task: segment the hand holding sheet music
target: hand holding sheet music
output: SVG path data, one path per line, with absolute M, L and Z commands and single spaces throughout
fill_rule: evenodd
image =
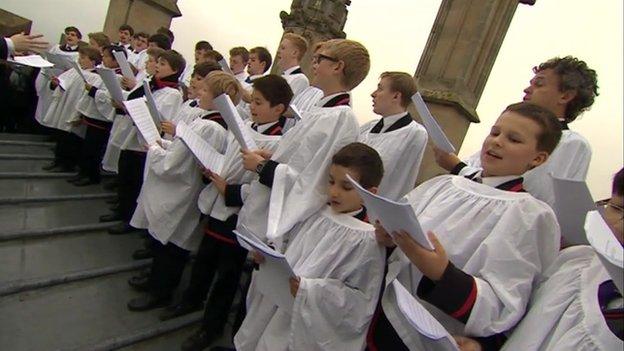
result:
M 448 153 L 456 153 L 456 149 L 451 143 L 437 122 L 432 115 L 418 91 L 411 98 L 427 132 L 433 143 L 440 149 Z
M 146 141 L 148 145 L 153 145 L 157 143 L 157 141 L 161 140 L 160 135 L 156 126 L 153 121 L 149 111 L 143 98 L 139 98 L 123 102 L 130 116 L 139 130 L 141 134 Z
M 587 238 L 590 244 L 598 254 L 599 258 L 618 289 L 620 293 L 624 293 L 624 276 L 623 272 L 624 264 L 624 249 L 622 245 L 617 239 L 605 221 L 596 209 L 587 213 L 584 227 L 587 234 Z
M 96 68 L 96 71 L 100 76 L 109 93 L 113 100 L 120 104 L 125 100 L 119 81 L 114 71 L 110 69 L 106 68 Z
M 214 104 L 227 124 L 230 131 L 232 132 L 242 149 L 252 150 L 253 149 L 258 149 L 255 143 L 248 128 L 238 113 L 230 98 L 227 94 L 223 94 L 213 99 Z
M 208 143 L 205 141 L 189 127 L 188 127 L 184 121 L 179 121 L 176 127 L 176 135 L 181 138 L 204 167 L 217 174 L 221 172 L 224 162 L 225 157 L 221 154 Z
M 293 115 L 293 119 L 294 117 L 296 121 L 300 121 L 302 119 L 301 114 L 301 113 L 299 110 L 294 104 L 290 104 L 289 106 L 292 111 Z
M 459 349 L 453 338 L 445 328 L 426 310 L 424 306 L 415 299 L 397 279 L 392 282 L 398 306 L 400 311 L 414 328 L 421 334 L 428 338 L 437 341 L 441 341 L 437 345 L 436 350 L 441 347 L 445 350 L 453 351 Z
M 86 82 L 86 79 L 83 73 L 81 68 L 80 67 L 77 62 L 72 61 L 72 67 L 80 76 L 83 81 Z
M 242 227 L 234 231 L 238 238 L 245 242 L 260 253 L 265 257 L 265 262 L 261 264 L 254 280 L 259 291 L 263 293 L 267 298 L 272 300 L 274 304 L 287 311 L 290 312 L 294 303 L 294 298 L 290 292 L 289 277 L 296 276 L 284 255 L 274 250 L 264 243 L 255 235 L 242 226 Z
M 133 79 L 135 76 L 127 60 L 125 55 L 122 52 L 118 51 L 113 51 L 113 54 L 121 70 L 123 76 L 130 79 L 131 78 Z
M 165 120 L 158 110 L 156 104 L 156 103 L 149 85 L 148 81 L 143 81 L 143 86 L 145 94 L 145 98 L 147 103 L 148 108 L 155 124 L 159 125 Z
M 410 234 L 418 244 L 427 249 L 433 251 L 434 247 L 423 231 L 417 218 L 412 208 L 409 204 L 396 202 L 372 193 L 363 188 L 361 185 L 348 175 L 347 177 L 359 194 L 368 210 L 375 214 L 379 219 L 384 229 L 389 233 L 395 232 L 403 230 Z

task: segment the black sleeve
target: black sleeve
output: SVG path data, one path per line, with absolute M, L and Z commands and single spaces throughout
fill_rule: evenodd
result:
M 225 205 L 229 207 L 239 207 L 243 206 L 242 193 L 242 184 L 227 184 L 225 191 Z
M 464 168 L 468 165 L 467 164 L 463 162 L 461 162 L 456 165 L 452 170 L 451 168 L 450 174 L 457 175 L 459 175 L 459 172 Z
M 270 188 L 272 187 L 276 168 L 279 164 L 278 162 L 269 159 L 263 168 L 262 171 L 259 175 L 259 182 L 264 185 Z
M 475 279 L 470 275 L 464 272 L 450 262 L 439 281 L 434 281 L 426 277 L 422 278 L 417 289 L 417 295 L 422 299 L 437 307 L 452 317 L 465 324 L 469 318 L 477 296 L 477 288 Z
M 88 92 L 88 95 L 93 98 L 95 98 L 96 93 L 98 89 L 98 88 L 94 86 L 92 86 Z

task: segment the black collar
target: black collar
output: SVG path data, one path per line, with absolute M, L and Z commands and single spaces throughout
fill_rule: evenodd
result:
M 367 214 L 367 210 L 366 207 L 362 206 L 362 209 L 356 214 L 353 217 L 367 223 L 369 223 L 369 219 Z
M 350 101 L 350 95 L 347 93 L 343 93 L 334 97 L 328 101 L 322 106 L 325 107 L 329 107 L 344 106 L 349 105 Z
M 412 120 L 411 116 L 408 112 L 407 114 L 396 121 L 385 131 L 382 133 L 385 133 L 397 130 L 409 125 L 413 120 Z M 384 119 L 382 118 L 371 130 L 370 132 L 375 134 L 380 133 L 383 127 Z
M 561 121 L 561 119 L 559 122 L 562 130 L 569 130 L 568 122 L 564 120 L 565 121 Z
M 303 73 L 300 67 L 298 67 L 298 68 L 288 74 L 288 75 L 301 74 Z
M 225 130 L 229 130 L 227 124 L 218 111 L 214 111 L 207 114 L 201 117 L 201 118 L 205 120 L 209 120 L 217 123 L 222 126 Z

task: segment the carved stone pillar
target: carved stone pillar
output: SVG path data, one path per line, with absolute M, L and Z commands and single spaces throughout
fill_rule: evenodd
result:
M 103 31 L 110 37 L 112 41 L 116 41 L 118 37 L 118 27 L 123 24 L 128 24 L 132 26 L 136 32 L 143 31 L 149 34 L 154 34 L 158 28 L 162 26 L 169 29 L 172 18 L 181 16 L 182 15 L 177 5 L 177 0 L 110 0 L 107 16 L 105 22 Z
M 280 14 L 284 33 L 291 32 L 301 35 L 307 39 L 309 44 L 309 50 L 303 58 L 301 62 L 301 66 L 304 73 L 310 77 L 312 49 L 316 43 L 330 39 L 339 38 L 345 38 L 347 34 L 343 31 L 346 21 L 348 12 L 347 8 L 351 2 L 350 0 L 293 0 L 289 14 L 283 10 Z M 271 71 L 273 73 L 278 72 L 277 64 L 274 64 Z
M 461 145 L 470 123 L 478 123 L 479 119 L 476 112 L 476 108 L 500 48 L 519 2 L 518 0 L 443 0 L 415 74 L 415 79 L 419 89 L 430 110 L 458 150 Z M 418 183 L 445 172 L 435 164 L 432 150 L 428 146 L 422 163 Z M 415 111 L 411 111 L 413 116 L 419 116 Z M 523 3 L 530 3 L 535 1 L 524 0 Z M 509 102 L 501 101 L 501 107 Z

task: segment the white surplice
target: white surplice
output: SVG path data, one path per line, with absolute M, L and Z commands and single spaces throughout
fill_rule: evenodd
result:
M 545 273 L 546 280 L 541 283 L 534 292 L 528 312 L 504 345 L 503 350 L 542 350 L 546 351 L 571 350 L 587 351 L 592 350 L 624 350 L 624 342 L 611 332 L 604 319 L 598 299 L 598 289 L 601 284 L 611 279 L 591 246 L 573 246 L 562 251 L 556 261 Z
M 372 147 L 378 152 L 383 162 L 384 170 L 384 174 L 380 184 L 378 194 L 385 197 L 393 200 L 397 200 L 414 188 L 427 142 L 428 136 L 424 127 L 415 121 L 412 121 L 409 125 L 393 131 L 381 133 L 370 133 L 371 129 L 379 122 L 379 118 L 363 125 L 360 129 L 359 141 Z
M 529 171 L 524 174 L 524 186 L 525 190 L 537 198 L 547 203 L 553 208 L 555 199 L 551 180 L 549 174 L 553 174 L 556 178 L 585 181 L 591 159 L 592 153 L 591 148 L 588 142 L 583 136 L 576 132 L 571 130 L 563 130 L 560 141 L 548 160 L 544 164 Z M 469 166 L 476 167 L 481 167 L 480 156 L 480 151 L 471 156 L 465 161 Z
M 199 233 L 199 226 L 200 212 L 196 205 L 198 197 L 203 185 L 199 162 L 195 158 L 182 139 L 176 137 L 173 141 L 163 141 L 164 148 L 157 145 L 151 146 L 148 151 L 145 164 L 144 179 L 140 194 L 137 200 L 137 207 L 130 222 L 133 227 L 146 229 L 157 240 L 166 245 L 170 241 L 179 247 L 190 251 L 196 248 L 201 237 Z M 198 120 L 189 126 L 208 143 L 219 152 L 224 153 L 226 144 L 226 130 L 216 122 L 205 120 Z
M 554 213 L 548 205 L 534 198 L 530 194 L 505 191 L 472 181 L 460 176 L 444 175 L 427 181 L 406 195 L 425 232 L 432 230 L 443 245 L 450 262 L 476 280 L 477 296 L 468 320 L 465 325 L 447 315 L 442 311 L 422 300 L 423 305 L 453 334 L 480 336 L 486 336 L 510 330 L 522 318 L 533 287 L 541 278 L 543 272 L 556 258 L 559 250 L 560 232 Z M 396 277 L 415 297 L 422 275 L 410 262 L 401 250 L 396 249 L 390 257 L 386 285 Z M 387 317 L 408 348 L 416 350 L 420 347 L 416 332 L 409 329 L 409 324 L 398 309 L 393 289 L 386 288 L 381 304 Z
M 274 241 L 283 235 L 297 223 L 304 220 L 325 205 L 329 168 L 333 155 L 346 145 L 357 140 L 359 127 L 352 109 L 348 106 L 338 106 L 336 107 L 316 107 L 305 114 L 304 118 L 284 135 L 271 159 L 279 163 L 275 170 L 272 189 L 255 180 L 251 183 L 249 196 L 239 214 L 239 224 L 245 225 L 253 233 L 261 237 Z
M 43 125 L 48 126 L 42 122 L 47 112 L 51 102 L 53 91 L 49 88 L 50 80 L 48 77 L 61 75 L 64 70 L 54 67 L 49 68 L 42 68 L 35 80 L 35 87 L 38 97 L 37 106 L 35 112 L 35 119 Z M 60 45 L 54 45 L 47 51 L 53 54 L 58 54 L 66 56 L 71 60 L 77 62 L 79 55 L 78 51 L 64 51 L 60 49 Z
M 307 76 L 303 73 L 292 73 L 301 67 L 300 66 L 294 66 L 284 71 L 282 76 L 288 83 L 293 93 L 294 97 L 302 92 L 310 85 Z
M 327 206 L 292 229 L 293 239 L 287 249 L 285 255 L 295 274 L 302 277 L 291 314 L 275 305 L 255 288 L 253 280 L 247 296 L 247 315 L 234 339 L 235 348 L 240 351 L 255 350 L 360 350 L 364 349 L 367 330 L 374 312 L 383 276 L 385 252 L 374 238 L 374 227 L 347 214 L 337 214 Z
M 323 96 L 323 90 L 311 85 L 301 91 L 299 94 L 293 96 L 291 103 L 295 105 L 301 113 L 311 110 L 315 105 Z

